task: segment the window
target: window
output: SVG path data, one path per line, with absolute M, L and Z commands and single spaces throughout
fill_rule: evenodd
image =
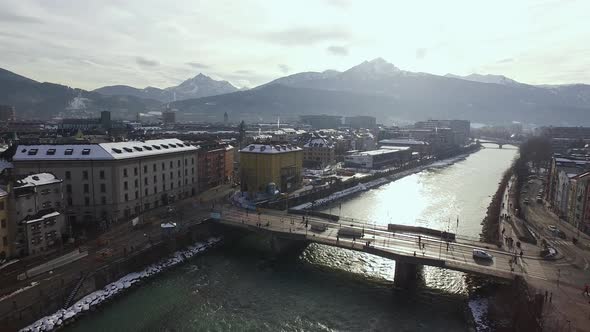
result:
M 181 177 L 181 172 L 179 169 L 178 171 L 177 174 L 178 172 L 178 177 Z M 186 169 L 185 172 L 186 174 Z
M 139 152 L 143 151 L 143 148 L 135 146 L 132 148 Z
M 138 199 L 139 197 L 139 191 L 135 191 L 135 199 Z
M 104 170 L 100 170 L 99 175 L 100 179 L 105 179 L 105 174 Z
M 145 188 L 144 191 L 144 195 L 147 196 L 148 196 L 148 188 Z
M 154 194 L 156 194 L 158 192 L 157 187 L 158 186 L 154 186 Z
M 173 161 L 170 161 L 170 168 L 173 168 Z
M 123 176 L 126 177 L 128 176 L 127 170 L 125 167 L 123 170 Z
M 0 210 L 4 210 L 5 208 L 5 202 L 4 201 L 0 201 Z
M 72 155 L 73 153 L 73 149 L 71 148 L 69 148 L 64 151 L 64 155 Z
M 125 201 L 128 201 L 128 195 L 129 194 L 125 193 L 124 198 Z
M 195 161 L 193 156 L 191 159 L 191 164 L 193 164 L 194 166 Z
M 137 188 L 138 188 L 138 179 L 135 179 L 134 182 L 134 187 Z
M 105 193 L 106 191 L 106 184 L 102 183 L 101 185 L 100 183 L 100 187 L 101 193 Z
M 102 205 L 106 205 L 107 204 L 107 200 L 105 196 L 103 196 L 102 195 L 101 200 Z
M 83 189 L 84 187 L 84 193 L 89 193 L 89 184 L 85 183 Z
M 147 173 L 148 172 L 147 165 L 144 165 L 143 170 L 144 173 Z
M 83 171 L 83 178 L 84 180 L 88 180 L 88 171 L 84 170 L 86 171 Z
M 87 148 L 86 148 L 82 150 L 82 155 L 90 155 L 90 153 L 91 149 Z
M 38 151 L 38 149 L 29 149 L 28 154 L 29 155 L 36 155 Z
M 127 190 L 128 188 L 128 182 L 126 181 L 124 181 L 124 190 Z
M 127 147 L 123 147 L 123 151 L 124 150 L 127 152 L 133 152 L 133 150 L 131 148 Z
M 46 152 L 47 155 L 55 155 L 56 151 L 56 149 L 48 149 Z
M 165 175 L 163 172 L 162 177 L 162 181 L 165 181 Z
M 188 171 L 189 170 L 185 169 L 185 174 L 183 175 L 187 176 L 188 175 Z
M 174 183 L 171 182 L 170 185 L 170 189 L 173 189 L 174 187 Z
M 166 163 L 162 162 L 162 170 L 165 170 L 165 164 Z
M 70 171 L 66 171 L 65 174 L 65 176 L 66 180 L 70 180 L 71 178 L 71 173 Z
M 181 165 L 181 161 L 179 160 L 177 160 L 177 166 L 180 167 Z
M 72 206 L 72 199 L 73 198 L 69 197 L 67 199 L 67 204 L 68 206 Z
M 154 162 L 153 167 L 153 171 L 156 172 L 157 168 L 156 164 Z
M 138 168 L 136 167 L 134 167 L 134 175 L 137 176 L 138 174 Z
M 3 239 L 3 246 L 7 247 L 6 246 L 8 245 L 8 241 L 6 236 L 4 236 Z
M 90 204 L 90 198 L 89 197 L 85 197 L 85 206 L 89 206 Z
M 4 229 L 5 227 L 6 229 L 6 219 L 2 219 L 0 222 L 0 227 Z
M 162 191 L 165 191 L 166 190 L 166 186 L 164 182 L 162 186 Z
M 170 172 L 170 179 L 173 179 L 173 172 Z
M 179 179 L 178 184 L 179 189 L 181 186 L 181 182 Z
M 112 148 L 112 151 L 118 154 L 121 154 L 122 152 L 122 150 L 117 148 Z

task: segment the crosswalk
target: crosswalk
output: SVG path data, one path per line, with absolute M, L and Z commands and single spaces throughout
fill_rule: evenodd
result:
M 561 239 L 554 239 L 556 240 L 552 240 L 548 241 L 550 242 L 557 245 L 568 246 L 572 245 L 574 244 L 570 241 L 565 240 Z

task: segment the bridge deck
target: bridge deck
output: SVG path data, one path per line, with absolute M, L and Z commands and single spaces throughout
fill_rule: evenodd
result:
M 417 264 L 441 267 L 453 270 L 505 279 L 512 279 L 517 275 L 535 278 L 546 279 L 536 258 L 526 256 L 522 259 L 518 258 L 519 264 L 513 266 L 515 271 L 511 271 L 509 261 L 514 257 L 512 253 L 501 250 L 491 249 L 491 245 L 467 239 L 459 238 L 454 242 L 447 242 L 438 238 L 416 232 L 389 232 L 385 227 L 347 221 L 343 223 L 331 221 L 315 217 L 308 218 L 308 222 L 321 223 L 326 226 L 326 231 L 318 232 L 310 230 L 300 216 L 288 214 L 280 211 L 267 212 L 260 214 L 232 208 L 222 210 L 219 222 L 231 226 L 244 228 L 257 232 L 270 232 L 276 236 L 289 239 L 306 241 L 364 252 L 399 261 Z M 491 262 L 473 260 L 472 251 L 476 248 L 483 248 L 495 256 Z M 353 228 L 364 231 L 364 236 L 360 238 L 338 236 L 340 228 L 344 227 L 351 228 L 351 223 Z M 418 237 L 425 248 L 420 248 L 418 244 Z

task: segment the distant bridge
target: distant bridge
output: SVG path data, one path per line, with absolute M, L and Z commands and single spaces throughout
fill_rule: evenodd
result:
M 368 253 L 396 261 L 394 284 L 399 288 L 415 281 L 418 265 L 428 265 L 485 276 L 509 280 L 517 276 L 546 279 L 537 257 L 524 256 L 526 264 L 522 264 L 522 259 L 518 258 L 519 264 L 514 266 L 513 272 L 509 260 L 514 259 L 514 254 L 500 249 L 492 245 L 465 238 L 457 238 L 453 240 L 447 240 L 442 236 L 433 236 L 433 232 L 440 232 L 419 227 L 392 225 L 388 228 L 381 226 L 347 220 L 334 221 L 316 217 L 306 216 L 304 221 L 303 216 L 290 214 L 282 211 L 269 210 L 260 214 L 231 207 L 215 213 L 213 219 L 223 225 L 269 235 L 272 247 L 279 251 L 288 245 L 316 243 Z M 492 261 L 475 261 L 472 254 L 475 248 L 483 249 L 495 256 Z M 342 235 L 347 232 L 349 236 Z
M 496 138 L 485 137 L 481 137 L 477 139 L 480 143 L 484 143 L 497 144 L 500 149 L 502 149 L 504 145 L 512 145 L 517 147 L 522 143 L 520 142 L 521 141 Z

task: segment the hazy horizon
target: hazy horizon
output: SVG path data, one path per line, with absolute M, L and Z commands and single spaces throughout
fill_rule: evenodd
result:
M 376 1 L 369 4 L 342 0 L 307 1 L 292 3 L 252 1 L 230 2 L 206 2 L 197 5 L 188 0 L 165 3 L 154 1 L 61 1 L 53 2 L 25 0 L 13 3 L 0 3 L 0 42 L 4 51 L 0 54 L 0 67 L 39 81 L 48 81 L 91 90 L 106 85 L 124 84 L 140 88 L 151 86 L 163 88 L 176 85 L 200 72 L 213 78 L 226 80 L 238 87 L 253 87 L 283 76 L 306 71 L 345 70 L 364 61 L 381 57 L 403 70 L 443 75 L 449 73 L 465 76 L 473 73 L 503 75 L 526 84 L 557 84 L 590 83 L 590 44 L 581 42 L 590 39 L 590 27 L 585 17 L 590 5 L 581 1 L 538 1 L 478 3 L 463 1 L 448 3 Z

